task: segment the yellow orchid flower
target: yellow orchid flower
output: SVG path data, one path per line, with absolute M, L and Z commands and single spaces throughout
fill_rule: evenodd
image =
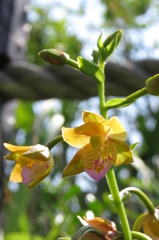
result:
M 74 128 L 62 128 L 62 135 L 65 142 L 74 147 L 80 148 L 71 161 L 66 167 L 63 172 L 63 177 L 66 177 L 78 174 L 84 171 L 92 178 L 98 181 L 105 176 L 106 172 L 110 169 L 112 165 L 120 166 L 121 164 L 133 162 L 133 155 L 131 150 L 129 146 L 125 142 L 127 135 L 125 130 L 117 117 L 113 117 L 107 120 L 106 120 L 100 115 L 93 113 L 94 112 L 83 111 L 83 118 L 84 124 L 78 127 Z
M 142 227 L 143 228 L 143 232 L 148 236 L 152 238 L 154 240 L 158 240 L 159 238 L 159 207 L 156 207 L 155 210 L 154 214 L 150 214 L 149 212 L 144 213 L 136 220 L 135 224 L 135 228 L 134 230 L 136 231 L 140 231 Z
M 6 143 L 4 143 L 5 148 L 9 150 L 11 152 L 9 155 L 5 156 L 6 159 L 15 161 L 16 163 L 11 173 L 10 180 L 12 182 L 23 182 L 23 184 L 28 184 L 27 190 L 28 189 L 30 189 L 34 187 L 47 176 L 50 172 L 53 166 L 54 162 L 53 158 L 48 148 L 42 145 L 38 144 L 34 146 L 16 146 Z
M 96 217 L 92 219 L 88 220 L 87 218 L 83 217 L 83 220 L 79 215 L 78 217 L 81 223 L 85 226 L 89 225 L 89 226 L 93 227 L 99 231 L 103 234 L 106 240 L 113 239 L 119 235 L 119 233 L 116 228 L 116 224 L 113 222 L 107 219 L 105 219 L 101 217 Z M 100 240 L 101 238 L 97 236 L 92 233 L 88 233 L 82 238 L 82 240 L 97 239 L 95 240 L 99 239 Z

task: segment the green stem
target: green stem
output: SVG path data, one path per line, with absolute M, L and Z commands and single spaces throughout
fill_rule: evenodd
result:
M 80 70 L 79 66 L 78 65 L 77 61 L 74 60 L 69 58 L 66 58 L 65 60 L 65 64 L 66 64 L 76 69 L 76 70 Z
M 131 231 L 131 234 L 133 239 L 142 240 L 151 240 L 153 239 L 148 236 L 142 233 L 134 231 Z
M 116 207 L 123 229 L 124 236 L 126 240 L 132 240 L 130 229 L 130 228 L 125 210 L 122 200 L 120 198 L 119 191 L 113 167 L 107 172 L 106 176 L 109 187 Z M 104 106 L 105 104 L 105 81 L 101 82 L 98 82 L 98 91 L 100 103 L 100 112 L 103 117 L 107 118 L 107 112 Z
M 140 198 L 146 208 L 150 214 L 154 214 L 155 210 L 155 208 L 151 201 L 150 200 L 145 193 L 143 193 L 140 189 L 133 187 L 127 187 L 129 188 L 125 188 L 125 189 L 121 191 L 123 192 L 127 192 L 127 191 L 135 194 Z
M 105 108 L 107 110 L 115 108 L 124 107 L 125 107 L 132 104 L 133 103 L 138 99 L 143 96 L 147 94 L 148 93 L 146 89 L 146 87 L 143 88 L 135 92 L 124 98 L 123 99 L 123 100 L 117 103 L 112 105 L 110 103 L 110 105 L 106 103 Z
M 148 93 L 146 89 L 146 87 L 143 88 L 133 93 L 126 97 L 127 100 L 134 100 L 134 101 L 143 96 L 147 94 Z
M 111 194 L 113 198 L 114 203 L 117 209 L 118 214 L 122 225 L 124 236 L 126 240 L 132 240 L 130 229 L 129 223 L 128 222 L 127 217 L 123 203 L 121 199 L 120 198 L 119 191 L 113 167 L 112 166 L 108 172 L 107 172 L 106 176 L 107 180 L 111 193 Z
M 63 141 L 63 139 L 62 135 L 60 135 L 56 137 L 48 143 L 47 144 L 46 146 L 51 150 L 54 146 Z
M 105 103 L 105 86 L 104 81 L 102 82 L 98 82 L 98 92 L 100 104 L 100 112 L 102 116 L 106 119 L 107 119 L 107 111 L 104 107 Z

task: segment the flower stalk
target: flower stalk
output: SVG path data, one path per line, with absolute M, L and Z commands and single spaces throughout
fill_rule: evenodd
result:
M 151 201 L 150 200 L 145 193 L 143 193 L 140 189 L 133 187 L 127 187 L 129 188 L 125 188 L 125 189 L 121 191 L 123 192 L 127 192 L 127 191 L 131 193 L 133 193 L 138 196 L 143 203 L 145 207 L 148 211 L 150 214 L 154 214 L 155 210 L 155 208 Z
M 51 150 L 54 146 L 63 141 L 63 139 L 62 135 L 60 135 L 56 137 L 48 143 L 47 144 L 46 146 Z
M 107 171 L 106 177 L 109 187 L 111 193 L 113 198 L 113 200 L 117 209 L 118 214 L 122 225 L 124 236 L 126 240 L 132 240 L 132 236 L 130 230 L 130 228 L 125 210 L 122 200 L 120 198 L 119 191 L 113 167 L 111 167 L 108 172 Z M 98 90 L 100 105 L 100 112 L 103 117 L 107 118 L 107 110 L 105 107 L 105 80 L 104 78 L 103 82 L 98 82 Z M 103 70 L 104 72 L 104 69 Z

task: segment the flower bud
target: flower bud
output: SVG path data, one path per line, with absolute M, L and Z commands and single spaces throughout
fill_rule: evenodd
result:
M 46 49 L 48 50 L 43 50 L 38 53 L 38 55 L 42 58 L 47 62 L 48 62 L 53 65 L 57 67 L 61 67 L 62 66 L 66 63 L 66 59 L 69 58 L 69 55 L 59 50 L 55 49 Z
M 145 83 L 146 85 L 146 89 L 148 93 L 152 95 L 159 96 L 159 74 L 154 75 L 153 77 L 151 77 L 148 79 L 147 80 Z

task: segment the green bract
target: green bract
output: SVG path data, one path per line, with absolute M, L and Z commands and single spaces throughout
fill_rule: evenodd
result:
M 97 65 L 92 63 L 86 59 L 82 57 L 79 56 L 77 59 L 78 61 L 78 65 L 81 71 L 83 72 L 94 79 L 100 82 L 103 82 L 104 80 L 104 74 L 102 70 Z

